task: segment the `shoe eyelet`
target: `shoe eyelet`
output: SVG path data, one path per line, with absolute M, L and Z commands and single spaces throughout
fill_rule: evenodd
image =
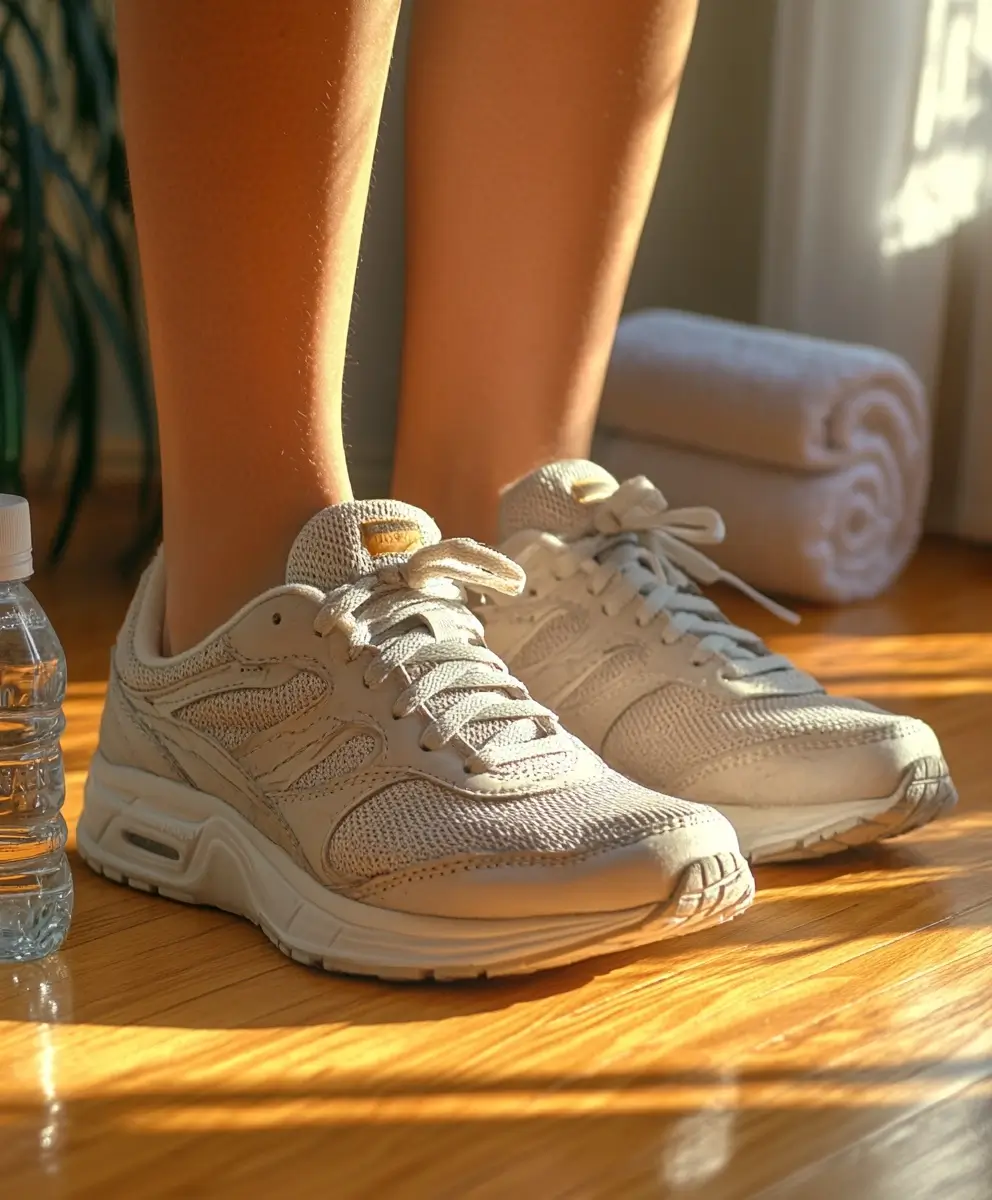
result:
M 280 625 L 282 618 L 280 612 L 274 612 L 272 615 L 272 621 L 273 625 Z

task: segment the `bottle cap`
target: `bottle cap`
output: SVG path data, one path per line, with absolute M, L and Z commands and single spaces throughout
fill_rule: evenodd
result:
M 0 581 L 13 582 L 27 579 L 33 572 L 30 513 L 28 501 L 20 496 L 0 494 Z

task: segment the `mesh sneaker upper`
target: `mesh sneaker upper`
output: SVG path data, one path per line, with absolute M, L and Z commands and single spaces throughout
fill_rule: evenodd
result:
M 347 777 L 370 764 L 379 748 L 378 739 L 370 734 L 358 733 L 337 745 L 316 764 L 298 777 L 295 784 L 296 790 L 316 788 Z
M 254 617 L 251 604 L 202 645 L 169 660 L 159 657 L 165 575 L 159 560 L 144 577 L 114 653 L 117 671 L 131 701 L 155 717 L 181 770 L 206 791 L 224 780 L 245 779 L 234 797 L 241 812 L 261 795 L 280 828 L 297 839 L 301 854 L 318 874 L 324 867 L 352 882 L 440 859 L 546 854 L 583 854 L 716 817 L 704 808 L 648 791 L 608 768 L 593 752 L 556 727 L 550 716 L 529 715 L 536 707 L 499 665 L 470 660 L 471 683 L 461 687 L 455 642 L 479 627 L 450 583 L 428 582 L 422 594 L 394 571 L 439 542 L 436 526 L 414 508 L 385 502 L 339 505 L 316 516 L 299 536 L 288 561 L 286 594 L 307 595 L 310 613 L 357 590 L 347 616 L 358 653 L 349 676 L 341 637 L 318 640 L 307 627 L 305 642 L 310 657 L 280 657 L 272 648 L 289 619 L 255 621 L 263 640 L 247 644 L 239 630 Z M 448 779 L 432 757 L 397 749 L 411 744 L 399 736 L 398 719 L 426 724 L 464 706 L 504 706 L 500 714 L 468 724 L 465 738 L 484 749 L 492 739 L 503 754 L 487 774 L 494 784 L 473 791 L 467 768 Z M 430 648 L 447 645 L 438 662 L 455 683 L 432 693 L 424 712 L 397 718 L 395 701 L 435 669 Z M 363 686 L 361 671 L 401 643 L 414 660 Z M 206 783 L 197 783 L 203 761 L 214 755 Z
M 586 783 L 498 800 L 462 796 L 420 777 L 384 788 L 349 815 L 336 830 L 327 851 L 333 867 L 346 877 L 365 878 L 410 867 L 414 864 L 473 855 L 519 855 L 592 853 L 708 819 L 707 810 L 638 786 L 603 765 Z
M 893 737 L 910 724 L 909 719 L 896 717 L 855 700 L 840 699 L 824 695 L 810 696 L 759 697 L 732 702 L 686 685 L 671 684 L 641 698 L 620 714 L 607 735 L 603 751 L 608 760 L 640 777 L 682 785 L 723 755 L 737 753 L 775 742 L 803 739 L 804 745 L 822 748 L 851 745 Z
M 856 745 L 900 736 L 915 725 L 863 702 L 826 695 L 816 681 L 779 656 L 772 656 L 755 636 L 728 626 L 719 610 L 702 599 L 691 581 L 664 564 L 654 568 L 649 557 L 634 558 L 641 513 L 624 526 L 624 513 L 610 514 L 617 531 L 615 542 L 601 532 L 612 526 L 596 519 L 597 508 L 605 502 L 616 505 L 621 484 L 592 462 L 571 461 L 545 466 L 512 486 L 503 496 L 501 528 L 530 570 L 538 570 L 553 550 L 520 535 L 550 533 L 565 547 L 589 547 L 586 566 L 606 571 L 615 563 L 614 587 L 622 575 L 628 589 L 619 606 L 649 596 L 656 584 L 676 600 L 684 594 L 702 610 L 685 625 L 690 632 L 680 647 L 679 634 L 669 642 L 661 635 L 678 629 L 678 603 L 674 604 L 675 621 L 619 621 L 586 591 L 587 575 L 579 572 L 550 585 L 544 594 L 488 609 L 487 632 L 499 650 L 502 617 L 526 605 L 533 634 L 527 634 L 527 622 L 507 615 L 516 642 L 507 660 L 539 698 L 554 706 L 566 725 L 598 747 L 610 764 L 655 786 L 680 788 L 720 757 L 775 743 L 824 748 Z M 731 674 L 693 669 L 692 646 L 718 645 Z M 645 480 L 630 500 L 652 502 Z M 651 530 L 651 511 L 645 510 L 644 529 Z M 665 543 L 652 542 L 648 532 L 644 542 L 654 550 Z M 628 551 L 613 558 L 615 543 Z M 575 671 L 577 683 L 563 672 Z M 709 638 L 709 626 L 720 632 Z M 735 677 L 733 667 L 745 668 Z
M 305 713 L 324 696 L 328 688 L 323 678 L 311 671 L 300 670 L 284 683 L 266 687 L 237 688 L 207 695 L 175 710 L 175 716 L 214 738 L 230 749 L 234 749 L 255 734 Z

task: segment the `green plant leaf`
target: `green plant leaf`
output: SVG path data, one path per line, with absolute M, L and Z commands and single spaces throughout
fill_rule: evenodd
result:
M 66 316 L 71 327 L 69 340 L 72 347 L 72 369 L 59 416 L 59 424 L 65 428 L 71 422 L 75 424 L 77 437 L 75 463 L 70 477 L 60 520 L 49 549 L 49 559 L 53 564 L 58 562 L 65 550 L 83 500 L 91 489 L 95 475 L 98 451 L 99 405 L 100 376 L 98 347 L 87 302 L 80 290 L 78 273 L 74 267 L 59 256 L 68 300 Z
M 12 230 L 19 234 L 19 244 L 15 252 L 7 236 L 0 291 L 3 309 L 12 316 L 16 355 L 23 369 L 33 337 L 37 308 L 38 281 L 42 267 L 42 237 L 45 223 L 43 178 L 40 161 L 38 131 L 30 120 L 24 95 L 10 59 L 4 54 L 0 59 L 0 77 L 3 81 L 4 95 L 0 119 L 15 132 L 18 186 L 8 192 L 11 204 L 5 235 Z
M 20 244 L 15 254 L 7 244 L 0 282 L 0 302 L 9 313 L 15 278 L 21 278 L 20 312 L 17 317 L 14 333 L 21 362 L 25 361 L 33 333 L 35 312 L 36 280 L 42 261 L 42 236 L 45 225 L 44 189 L 38 129 L 31 122 L 28 106 L 16 71 L 5 51 L 0 56 L 0 78 L 3 84 L 3 102 L 0 108 L 0 122 L 14 134 L 19 186 L 9 192 L 11 207 L 5 233 L 12 228 L 20 234 Z
M 111 342 L 129 388 L 139 421 L 148 420 L 141 425 L 143 455 L 141 500 L 144 508 L 150 502 L 155 469 L 155 444 L 153 410 L 147 373 L 139 344 L 131 326 L 124 320 L 102 288 L 95 281 L 85 260 L 59 236 L 54 234 L 54 247 L 60 261 L 72 271 L 77 289 L 99 319 Z
M 19 292 L 15 324 L 18 353 L 22 360 L 26 361 L 33 339 L 37 313 L 39 286 L 42 270 L 42 258 L 30 258 L 23 263 L 19 282 Z
M 21 465 L 23 444 L 24 388 L 23 374 L 18 356 L 14 333 L 6 312 L 0 310 L 0 418 L 2 422 L 2 441 L 0 445 L 0 490 L 7 492 L 24 493 Z
M 156 464 L 154 407 L 146 368 L 137 335 L 137 316 L 128 257 L 111 215 L 97 204 L 91 193 L 74 173 L 66 159 L 45 142 L 45 160 L 51 173 L 70 189 L 100 239 L 114 275 L 118 297 L 124 313 L 119 334 L 110 333 L 119 357 L 121 340 L 126 340 L 134 352 L 121 361 L 142 440 L 142 471 L 141 500 L 144 508 L 148 504 Z M 118 317 L 111 303 L 93 281 L 93 286 L 101 294 L 113 318 Z M 100 313 L 105 325 L 107 319 Z
M 155 507 L 155 424 L 150 382 L 143 354 L 138 301 L 120 222 L 131 219 L 126 157 L 117 114 L 117 60 L 110 33 L 94 0 L 47 0 L 46 6 L 61 23 L 61 36 L 75 78 L 72 136 L 93 132 L 96 144 L 88 137 L 61 153 L 51 145 L 43 119 L 35 121 L 26 97 L 34 97 L 35 71 L 50 100 L 49 85 L 57 91 L 65 76 L 54 71 L 41 33 L 25 0 L 0 0 L 0 311 L 0 471 L 8 487 L 20 482 L 25 426 L 24 366 L 33 344 L 40 291 L 49 286 L 69 354 L 70 375 L 55 421 L 53 461 L 71 436 L 75 443 L 62 518 L 51 551 L 56 558 L 63 553 L 81 504 L 96 475 L 100 415 L 101 329 L 120 365 L 139 424 L 143 448 L 143 525 L 138 539 L 148 538 L 160 525 L 160 508 Z M 87 165 L 74 168 L 77 144 Z M 50 200 L 64 200 L 57 214 L 47 206 Z
M 20 281 L 15 326 L 18 351 L 22 364 L 26 363 L 33 341 L 36 322 L 39 286 L 44 264 L 45 199 L 41 149 L 43 140 L 40 130 L 31 124 L 24 131 L 25 142 L 21 160 L 22 188 L 24 207 L 20 261 Z
M 51 61 L 41 35 L 19 0 L 3 0 L 2 7 L 8 18 L 5 29 L 19 28 L 25 37 L 37 66 L 46 102 L 50 105 L 57 104 L 57 92 L 54 81 Z
M 108 208 L 115 205 L 130 216 L 132 212 L 132 200 L 124 140 L 116 132 L 111 141 L 107 164 L 107 196 Z
M 45 138 L 43 144 L 43 161 L 48 172 L 66 186 L 83 211 L 90 225 L 99 238 L 113 273 L 120 302 L 130 321 L 134 316 L 134 300 L 130 269 L 126 252 L 111 216 L 94 198 L 91 191 L 78 177 L 63 154 L 54 149 Z
M 109 72 L 105 38 L 100 21 L 90 0 L 59 0 L 66 53 L 74 65 L 76 78 L 76 112 L 79 122 L 95 129 L 98 137 L 98 157 L 101 165 L 107 162 L 111 138 L 117 128 L 117 114 L 115 100 L 115 77 Z M 114 67 L 117 62 L 111 57 Z
M 56 256 L 57 270 L 49 270 L 46 275 L 52 305 L 62 331 L 70 363 L 70 382 L 65 391 L 54 422 L 52 443 L 46 474 L 50 483 L 55 478 L 61 450 L 72 423 L 74 412 L 71 401 L 72 395 L 71 381 L 75 372 L 74 366 L 78 351 L 78 324 L 71 297 L 65 269 Z

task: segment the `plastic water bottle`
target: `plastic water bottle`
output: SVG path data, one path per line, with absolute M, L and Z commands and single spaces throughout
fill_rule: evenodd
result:
M 59 738 L 64 726 L 63 704 L 66 684 L 65 654 L 50 621 L 24 582 L 32 573 L 30 511 L 25 498 L 0 494 L 0 961 L 22 961 L 44 957 L 59 948 L 69 928 L 73 898 L 72 880 L 65 851 L 66 827 L 61 811 L 66 791 Z

